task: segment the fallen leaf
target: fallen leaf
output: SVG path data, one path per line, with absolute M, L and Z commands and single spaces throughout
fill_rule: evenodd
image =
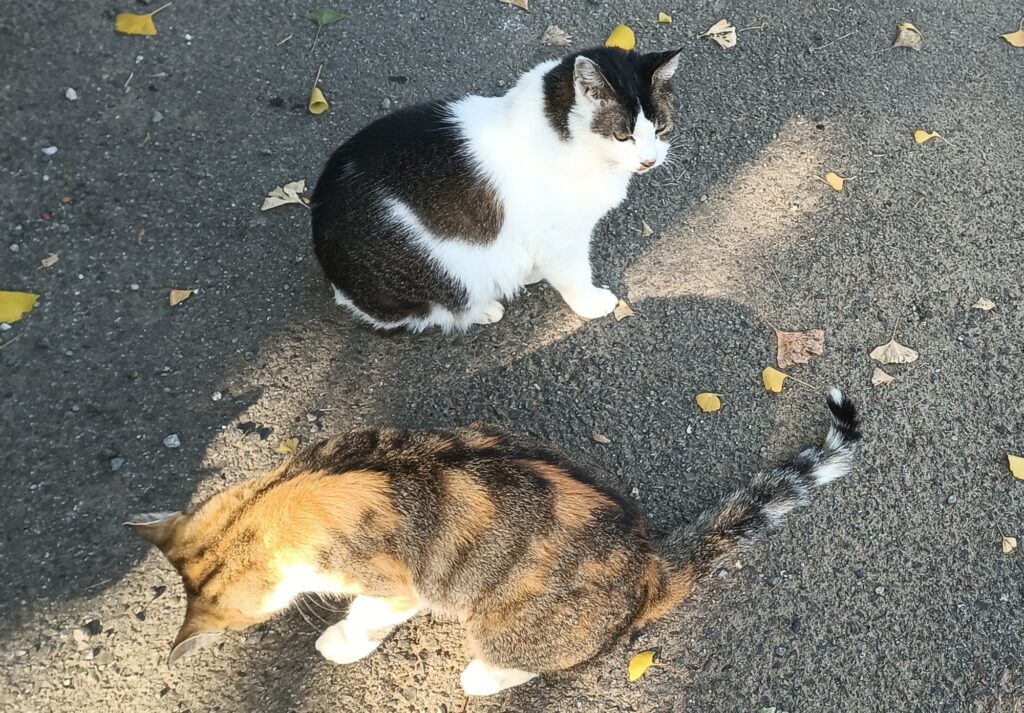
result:
M 663 24 L 672 24 L 672 17 L 664 12 L 659 12 L 658 17 L 658 23 Z
M 650 237 L 654 232 L 652 228 L 645 222 L 647 221 L 642 220 L 642 233 L 643 237 Z
M 320 7 L 308 12 L 305 17 L 319 26 L 317 27 L 323 27 L 337 22 L 345 18 L 344 14 L 328 7 Z
M 1014 477 L 1019 479 L 1024 480 L 1024 457 L 1008 454 L 1007 456 L 1008 460 L 1009 470 Z M 4 293 L 0 293 L 1 296 Z
M 265 199 L 261 207 L 261 212 L 287 204 L 296 204 L 307 206 L 309 202 L 306 198 L 300 195 L 305 191 L 305 179 L 286 184 L 280 187 L 275 187 L 268 195 Z
M 628 51 L 634 50 L 636 44 L 635 35 L 632 29 L 628 26 L 624 24 L 620 24 L 613 29 L 605 43 L 605 47 L 616 47 Z
M 911 23 L 901 23 L 898 27 L 898 34 L 893 46 L 894 48 L 903 47 L 916 51 L 920 51 L 923 41 L 923 36 L 919 30 Z
M 705 392 L 697 394 L 695 398 L 695 402 L 702 411 L 707 412 L 718 412 L 721 408 L 721 401 L 719 395 Z
M 308 104 L 308 109 L 311 114 L 318 115 L 329 109 L 329 105 L 323 93 L 319 87 L 313 87 Z
M 58 262 L 59 258 L 59 254 L 55 253 L 50 253 L 40 261 L 42 266 L 43 267 L 47 268 L 51 267 Z
M 1019 48 L 1024 47 L 1024 27 L 1014 32 L 1001 35 L 1003 39 L 1013 46 Z
M 617 322 L 633 315 L 633 311 L 625 300 L 620 299 L 613 311 L 613 315 Z
M 788 375 L 772 367 L 766 367 L 762 373 L 762 380 L 765 388 L 769 391 L 775 393 L 780 393 L 783 389 L 783 383 Z
M 901 344 L 894 339 L 888 342 L 875 348 L 869 355 L 871 359 L 878 361 L 884 364 L 900 364 L 911 363 L 917 360 L 919 356 L 918 352 Z
M 883 386 L 893 382 L 895 378 L 885 372 L 880 368 L 876 367 L 872 373 L 871 382 L 873 386 Z
M 153 19 L 154 15 L 171 6 L 174 3 L 168 3 L 147 14 L 120 13 L 115 16 L 115 31 L 124 34 L 133 35 L 152 36 L 157 34 L 157 30 Z
M 542 43 L 550 46 L 567 47 L 571 46 L 571 36 L 559 27 L 555 25 L 551 25 L 545 31 L 541 37 Z
M 194 291 L 190 289 L 171 289 L 169 295 L 169 306 L 173 307 L 177 305 L 191 297 Z
M 998 305 L 991 300 L 986 298 L 982 298 L 972 305 L 972 308 L 984 311 L 989 311 L 993 309 Z
M 845 183 L 846 179 L 833 172 L 828 172 L 823 180 L 835 191 L 838 192 L 842 191 Z
M 700 36 L 710 38 L 723 48 L 728 49 L 735 46 L 737 42 L 736 28 L 730 24 L 726 18 L 716 23 L 704 33 Z
M 65 195 L 66 196 L 62 196 L 60 200 L 61 204 L 65 205 L 69 205 L 73 202 L 73 198 L 71 196 Z
M 598 444 L 607 445 L 611 443 L 610 439 L 606 436 L 599 433 L 595 433 L 592 437 L 593 441 Z
M 528 4 L 528 0 L 499 0 L 499 1 L 513 6 L 521 9 L 525 11 L 529 11 Z
M 26 314 L 33 309 L 38 299 L 39 295 L 25 292 L 5 291 L 0 291 L 0 323 L 12 323 L 20 320 L 24 314 Z
M 1010 554 L 1014 552 L 1017 548 L 1017 538 L 1008 536 L 1002 536 L 1002 552 L 1005 554 Z
M 819 329 L 806 330 L 808 331 L 788 332 L 774 330 L 777 341 L 777 362 L 779 367 L 784 369 L 797 364 L 807 364 L 812 357 L 823 354 L 824 348 L 824 331 Z
M 294 453 L 297 451 L 299 440 L 296 436 L 291 438 L 282 439 L 276 449 L 276 453 L 287 454 Z
M 938 132 L 929 132 L 919 129 L 914 131 L 914 139 L 917 144 L 922 144 L 934 138 L 942 138 Z
M 645 674 L 646 672 L 654 663 L 655 651 L 644 651 L 634 655 L 630 660 L 628 664 L 628 680 L 632 682 L 637 680 Z

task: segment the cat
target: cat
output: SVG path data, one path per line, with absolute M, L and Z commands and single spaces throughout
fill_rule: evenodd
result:
M 525 682 L 540 674 L 569 669 L 598 655 L 629 634 L 662 617 L 688 597 L 695 583 L 776 527 L 791 510 L 809 502 L 812 492 L 849 472 L 861 435 L 856 406 L 835 388 L 827 396 L 832 422 L 823 446 L 808 448 L 782 467 L 761 472 L 691 524 L 660 538 L 651 538 L 636 505 L 603 483 L 599 472 L 563 455 L 557 449 L 480 426 L 438 433 L 367 429 L 305 447 L 274 471 L 223 491 L 186 512 L 143 515 L 125 523 L 162 551 L 182 577 L 187 598 L 186 616 L 173 645 L 170 661 L 209 642 L 227 629 L 240 629 L 268 620 L 306 592 L 353 597 L 345 620 L 329 627 L 315 643 L 323 657 L 344 665 L 368 656 L 396 626 L 423 611 L 456 618 L 465 627 L 471 659 L 460 680 L 468 695 L 488 695 Z
M 397 111 L 370 124 L 341 145 L 330 158 L 310 198 L 314 252 L 334 290 L 336 302 L 376 328 L 420 331 L 436 325 L 448 333 L 499 321 L 505 312 L 502 302 L 530 283 L 546 279 L 578 316 L 593 320 L 611 313 L 619 301 L 611 291 L 594 285 L 589 255 L 591 235 L 598 221 L 625 198 L 631 177 L 661 165 L 666 159 L 675 113 L 669 81 L 678 67 L 679 51 L 640 54 L 615 48 L 597 48 L 541 63 L 523 75 L 515 86 L 501 97 L 468 96 L 454 101 L 438 101 Z

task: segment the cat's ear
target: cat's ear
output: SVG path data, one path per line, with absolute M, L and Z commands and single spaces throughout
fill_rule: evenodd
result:
M 577 95 L 598 105 L 602 105 L 610 95 L 610 86 L 597 64 L 593 60 L 581 55 L 576 58 L 574 66 L 574 84 Z
M 173 536 L 175 528 L 184 516 L 181 512 L 157 512 L 136 515 L 130 518 L 124 524 L 152 544 L 163 549 Z
M 222 635 L 223 630 L 212 627 L 203 617 L 195 614 L 195 610 L 190 606 L 187 611 L 185 620 L 177 635 L 168 659 L 168 665 L 172 665 L 183 656 L 208 645 L 217 640 Z
M 667 52 L 651 53 L 644 55 L 643 60 L 650 70 L 652 78 L 652 82 L 667 82 L 672 79 L 678 67 L 680 56 L 682 50 L 672 50 Z

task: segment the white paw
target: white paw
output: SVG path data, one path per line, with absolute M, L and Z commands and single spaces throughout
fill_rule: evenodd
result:
M 474 323 L 483 325 L 496 323 L 500 321 L 504 314 L 504 307 L 499 301 L 494 301 L 486 306 L 478 312 L 473 321 Z
M 595 319 L 603 317 L 611 313 L 615 308 L 619 299 L 609 290 L 592 286 L 587 290 L 566 299 L 571 309 L 579 316 L 585 319 Z
M 315 643 L 316 649 L 328 660 L 338 664 L 350 664 L 363 658 L 376 649 L 380 642 L 368 639 L 364 636 L 349 636 L 343 631 L 343 622 L 325 630 Z
M 493 695 L 505 689 L 519 685 L 535 678 L 538 674 L 514 669 L 504 669 L 490 666 L 479 659 L 473 659 L 467 666 L 460 676 L 460 683 L 466 695 L 479 696 L 488 696 Z
M 544 277 L 540 270 L 536 267 L 534 267 L 524 280 L 524 285 L 531 285 L 542 281 Z

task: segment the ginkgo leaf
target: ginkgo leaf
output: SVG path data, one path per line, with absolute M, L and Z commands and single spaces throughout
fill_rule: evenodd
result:
M 807 364 L 812 357 L 823 354 L 824 348 L 824 331 L 819 329 L 794 332 L 785 332 L 774 329 L 777 342 L 777 362 L 779 367 L 784 369 L 797 364 Z
M 996 303 L 988 298 L 980 298 L 977 302 L 972 305 L 972 308 L 984 311 L 989 311 L 996 308 Z
M 124 34 L 133 35 L 152 36 L 157 34 L 157 30 L 153 18 L 154 15 L 171 6 L 174 3 L 167 3 L 150 13 L 144 14 L 120 13 L 115 16 L 115 31 Z
M 700 37 L 707 37 L 715 42 L 724 49 L 728 49 L 734 47 L 737 42 L 737 37 L 736 28 L 730 24 L 726 18 L 717 22 Z
M 843 190 L 846 179 L 833 172 L 828 172 L 823 180 L 835 191 L 839 192 Z
M 337 22 L 346 17 L 344 14 L 328 7 L 320 7 L 308 12 L 305 17 L 319 26 L 317 27 L 323 27 Z
M 1016 478 L 1024 480 L 1024 457 L 1008 454 L 1007 456 L 1009 469 L 1012 475 Z
M 935 138 L 942 138 L 938 132 L 930 132 L 919 129 L 914 131 L 914 139 L 917 144 L 922 144 Z
M 658 23 L 663 24 L 672 24 L 672 17 L 664 12 L 659 12 L 658 17 Z
M 625 300 L 620 299 L 613 311 L 613 315 L 616 321 L 620 321 L 635 314 L 631 308 Z
M 545 31 L 541 37 L 542 43 L 550 46 L 567 47 L 571 46 L 571 36 L 566 31 L 555 25 L 551 25 Z
M 529 11 L 528 4 L 528 0 L 499 0 L 499 1 L 513 6 L 521 9 L 525 11 Z
M 762 379 L 764 387 L 769 391 L 775 393 L 780 393 L 783 389 L 783 384 L 788 375 L 772 367 L 766 367 L 762 372 Z
M 895 378 L 884 371 L 880 368 L 876 367 L 873 372 L 871 378 L 871 382 L 873 386 L 883 386 L 893 382 Z
M 287 454 L 294 453 L 297 451 L 299 440 L 296 436 L 291 438 L 282 439 L 276 449 L 276 453 Z
M 917 360 L 919 356 L 918 352 L 892 339 L 888 342 L 875 348 L 869 355 L 871 359 L 878 361 L 884 364 L 900 364 L 911 363 Z
M 329 105 L 322 91 L 319 87 L 313 87 L 308 104 L 308 110 L 311 114 L 318 115 L 329 109 Z
M 630 660 L 627 667 L 628 675 L 628 680 L 631 682 L 638 680 L 654 663 L 655 651 L 644 651 L 634 655 Z
M 629 51 L 634 49 L 636 44 L 635 34 L 631 28 L 624 24 L 620 24 L 613 29 L 605 43 L 605 47 L 615 47 Z
M 296 204 L 307 206 L 309 201 L 304 197 L 299 195 L 305 191 L 305 183 L 304 179 L 285 184 L 284 186 L 274 188 L 268 195 L 261 207 L 262 212 L 285 204 Z
M 695 398 L 695 402 L 702 411 L 707 412 L 718 412 L 721 408 L 721 400 L 719 394 L 709 393 L 706 392 L 697 394 Z
M 191 297 L 195 290 L 187 289 L 171 289 L 169 293 L 169 306 L 173 307 Z
M 1014 32 L 1001 35 L 1003 39 L 1013 46 L 1019 48 L 1024 47 L 1024 27 Z
M 642 233 L 643 237 L 650 237 L 654 232 L 648 223 L 644 220 L 642 220 Z
M 43 267 L 47 268 L 51 267 L 58 262 L 59 258 L 59 253 L 50 253 L 40 261 L 42 266 Z
M 25 292 L 9 291 L 0 291 L 0 323 L 12 323 L 20 320 L 23 315 L 31 311 L 38 300 L 39 295 Z
M 913 24 L 906 22 L 898 25 L 898 34 L 893 46 L 894 48 L 901 47 L 907 48 L 916 51 L 920 51 L 923 43 L 923 35 Z
M 592 437 L 593 441 L 598 444 L 607 445 L 611 443 L 611 441 L 608 437 L 604 435 L 599 433 L 595 433 Z
M 1005 554 L 1012 554 L 1016 550 L 1018 545 L 1016 537 L 1006 536 L 1002 536 L 1002 552 Z

